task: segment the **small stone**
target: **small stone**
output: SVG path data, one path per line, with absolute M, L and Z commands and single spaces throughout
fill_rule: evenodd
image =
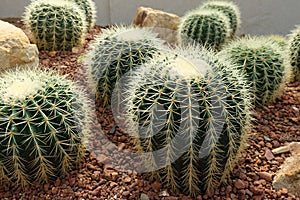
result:
M 273 175 L 267 172 L 259 172 L 257 173 L 259 177 L 269 182 L 273 181 L 272 180 L 272 177 Z
M 140 200 L 149 200 L 150 199 L 149 196 L 143 193 L 142 193 L 140 197 Z
M 162 184 L 160 182 L 156 181 L 155 182 L 151 184 L 151 187 L 156 190 L 158 191 L 162 188 Z
M 130 183 L 132 179 L 129 177 L 125 177 L 124 182 L 126 183 Z
M 165 190 L 164 190 L 160 192 L 159 195 L 161 197 L 169 197 L 170 196 L 168 192 Z
M 234 184 L 234 186 L 238 189 L 244 189 L 245 187 L 245 185 L 243 181 L 239 179 L 237 179 Z
M 72 53 L 76 54 L 80 53 L 81 50 L 79 49 L 81 48 L 75 47 L 72 48 Z
M 281 194 L 285 195 L 289 193 L 288 192 L 287 188 L 282 188 L 281 190 Z
M 51 51 L 48 53 L 49 57 L 55 57 L 57 53 L 56 51 Z
M 271 150 L 267 148 L 265 152 L 265 157 L 267 160 L 271 160 L 275 158 Z

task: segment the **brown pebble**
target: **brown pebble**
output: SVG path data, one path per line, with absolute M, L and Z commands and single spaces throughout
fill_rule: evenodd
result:
M 238 189 L 244 189 L 245 188 L 245 184 L 242 180 L 238 179 L 237 179 L 234 184 L 234 186 Z
M 269 182 L 273 181 L 272 180 L 272 177 L 273 175 L 267 172 L 259 172 L 257 173 L 259 177 Z

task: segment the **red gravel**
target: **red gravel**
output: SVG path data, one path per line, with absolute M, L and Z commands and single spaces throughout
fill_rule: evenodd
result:
M 224 185 L 215 191 L 201 196 L 199 195 L 196 199 L 266 199 L 295 199 L 299 200 L 300 198 L 289 193 L 286 189 L 274 190 L 272 186 L 272 180 L 279 167 L 289 155 L 288 153 L 273 155 L 271 150 L 292 141 L 300 141 L 300 82 L 288 83 L 284 90 L 284 94 L 276 100 L 276 102 L 257 109 L 254 115 L 255 121 L 253 124 L 253 129 L 250 135 L 247 148 L 237 166 L 232 173 L 231 179 L 227 180 L 228 185 Z M 109 166 L 99 162 L 104 159 L 93 152 L 87 152 L 87 157 L 81 168 L 71 172 L 69 176 L 61 179 L 57 179 L 54 183 L 24 189 L 20 188 L 13 188 L 8 185 L 0 184 L 0 199 L 6 199 L 10 200 L 15 199 L 49 199 L 53 200 L 58 199 L 141 199 L 152 199 L 177 200 L 192 199 L 183 195 L 174 195 L 160 183 L 154 180 L 148 179 L 142 175 L 132 171 L 125 172 L 117 171 Z M 82 65 L 78 62 L 78 58 L 83 55 L 83 52 L 56 52 L 40 51 L 40 63 L 45 67 L 57 70 L 63 74 L 68 74 L 71 79 L 81 74 Z M 132 144 L 129 141 L 127 135 L 117 128 L 115 134 L 109 134 L 109 132 L 114 125 L 114 120 L 111 112 L 105 109 L 99 108 L 97 110 L 98 119 L 105 134 L 111 141 L 121 149 L 131 149 Z M 97 26 L 87 36 L 85 48 L 93 41 L 93 36 L 101 31 L 101 27 Z M 122 157 L 112 161 L 122 165 Z M 13 23 L 19 27 L 23 28 L 22 24 L 14 20 Z M 106 153 L 110 153 L 108 149 Z

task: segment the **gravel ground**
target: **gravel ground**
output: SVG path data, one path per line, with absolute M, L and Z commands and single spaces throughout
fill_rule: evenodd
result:
M 256 110 L 254 114 L 253 130 L 250 134 L 247 150 L 243 154 L 242 158 L 232 173 L 231 179 L 227 180 L 228 185 L 224 185 L 215 191 L 201 196 L 199 195 L 196 199 L 267 199 L 300 199 L 300 198 L 293 195 L 286 189 L 274 190 L 272 186 L 272 180 L 279 167 L 290 154 L 286 153 L 275 155 L 271 154 L 271 150 L 290 142 L 295 141 L 300 141 L 300 82 L 288 83 L 284 90 L 284 94 L 273 103 Z M 105 162 L 99 162 L 105 159 L 94 152 L 87 152 L 87 156 L 86 160 L 79 169 L 71 172 L 69 176 L 61 179 L 57 179 L 54 183 L 36 187 L 32 187 L 24 189 L 18 188 L 13 188 L 4 184 L 0 184 L 0 199 L 6 199 L 10 200 L 15 199 L 53 199 L 140 199 L 144 200 L 151 199 L 177 200 L 192 199 L 186 196 L 173 194 L 160 183 L 154 180 L 148 179 L 142 175 L 132 171 L 117 171 Z M 82 65 L 76 61 L 85 52 L 56 52 L 40 51 L 40 63 L 45 67 L 55 69 L 64 74 L 68 74 L 71 79 L 81 74 Z M 110 134 L 111 129 L 114 128 L 115 123 L 111 112 L 108 109 L 98 108 L 97 113 L 98 118 L 94 121 L 100 123 L 96 128 L 100 128 L 100 124 L 105 135 L 120 149 L 131 149 L 131 145 L 126 134 L 117 128 L 114 134 Z M 85 48 L 87 48 L 89 43 L 93 41 L 94 35 L 100 32 L 102 27 L 97 26 L 87 35 Z M 123 158 L 119 157 L 111 160 L 122 166 Z M 22 23 L 14 21 L 15 25 L 22 28 Z

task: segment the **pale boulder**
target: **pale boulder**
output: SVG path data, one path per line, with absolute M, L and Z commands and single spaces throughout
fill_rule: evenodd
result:
M 0 20 L 0 70 L 2 71 L 16 66 L 20 67 L 25 66 L 37 66 L 39 62 L 37 45 L 31 44 L 28 38 L 24 32 L 19 28 L 7 22 Z
M 288 146 L 292 156 L 286 159 L 286 160 L 282 165 L 276 174 L 273 181 L 273 187 L 278 190 L 282 188 L 286 188 L 289 192 L 294 194 L 296 195 L 300 195 L 300 142 L 293 142 Z
M 147 27 L 156 32 L 159 34 L 159 37 L 172 44 L 176 44 L 177 42 L 177 33 L 181 18 L 178 16 L 174 14 L 165 12 L 160 10 L 156 10 L 148 7 L 139 7 L 137 10 L 135 17 L 133 21 L 133 24 L 140 27 Z

